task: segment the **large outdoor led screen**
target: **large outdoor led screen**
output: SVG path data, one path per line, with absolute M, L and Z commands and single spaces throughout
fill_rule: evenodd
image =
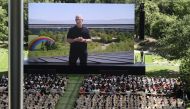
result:
M 29 32 L 28 39 L 28 52 L 29 50 L 28 58 L 29 62 L 60 62 L 74 64 L 78 63 L 83 64 L 134 64 L 134 41 L 135 13 L 135 4 L 112 4 L 80 3 L 29 3 L 28 8 L 28 28 Z

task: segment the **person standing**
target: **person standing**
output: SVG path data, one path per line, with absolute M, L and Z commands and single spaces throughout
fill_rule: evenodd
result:
M 89 32 L 89 30 L 85 27 L 83 25 L 83 20 L 82 16 L 78 15 L 75 18 L 76 25 L 75 26 L 70 28 L 67 35 L 67 42 L 71 43 L 70 44 L 69 60 L 69 64 L 72 65 L 76 65 L 76 63 L 79 57 L 80 63 L 80 65 L 86 65 L 87 63 L 88 52 L 87 51 L 87 43 L 90 42 L 91 42 L 91 38 Z

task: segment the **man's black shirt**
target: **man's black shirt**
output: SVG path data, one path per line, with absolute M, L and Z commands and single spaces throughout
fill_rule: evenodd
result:
M 68 34 L 67 33 L 67 38 L 74 39 L 74 38 L 83 37 L 85 39 L 90 39 L 89 30 L 85 27 L 84 26 L 81 28 L 77 28 L 79 27 L 75 26 L 71 28 L 70 27 Z M 79 52 L 83 52 L 87 51 L 87 43 L 83 42 L 73 42 L 72 44 L 71 42 L 70 48 L 70 52 L 76 52 L 74 51 Z

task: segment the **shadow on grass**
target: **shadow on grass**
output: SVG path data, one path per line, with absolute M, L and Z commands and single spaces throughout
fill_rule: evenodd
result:
M 146 76 L 150 76 L 149 77 L 151 76 L 156 77 L 160 77 L 158 76 L 162 77 L 171 78 L 175 78 L 179 77 L 179 72 L 174 71 L 172 70 L 164 69 L 164 70 L 150 71 L 146 72 Z
M 3 75 L 8 75 L 8 71 L 4 71 L 0 72 L 0 77 Z

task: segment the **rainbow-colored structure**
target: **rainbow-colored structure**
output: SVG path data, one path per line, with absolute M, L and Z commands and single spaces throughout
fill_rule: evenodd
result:
M 30 42 L 28 47 L 30 51 L 31 51 L 35 50 L 36 46 L 42 43 L 42 42 L 46 43 L 48 41 L 52 42 L 50 43 L 55 43 L 55 42 L 52 38 L 43 36 L 40 36 L 34 39 Z

